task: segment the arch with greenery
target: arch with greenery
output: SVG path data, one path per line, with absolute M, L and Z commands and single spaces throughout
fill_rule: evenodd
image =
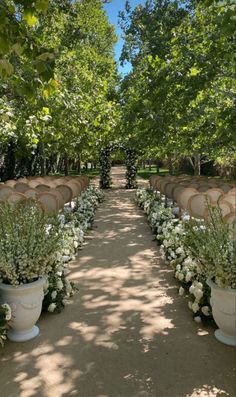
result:
M 136 179 L 137 171 L 137 151 L 133 149 L 127 145 L 122 143 L 113 142 L 109 144 L 101 150 L 100 155 L 100 187 L 103 189 L 107 189 L 111 187 L 112 182 L 110 174 L 112 162 L 111 161 L 111 153 L 116 150 L 120 150 L 124 152 L 125 158 L 125 164 L 127 169 L 125 174 L 126 178 L 126 182 L 125 189 L 133 189 L 137 188 L 137 183 Z

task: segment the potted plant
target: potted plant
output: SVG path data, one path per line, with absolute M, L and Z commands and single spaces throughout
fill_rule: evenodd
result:
M 42 309 L 43 293 L 43 288 L 48 274 L 52 269 L 60 244 L 61 238 L 61 234 L 58 221 L 56 216 L 45 214 L 40 206 L 35 201 L 27 200 L 12 206 L 7 203 L 1 203 L 0 210 L 0 303 L 6 303 L 10 305 L 12 313 L 12 318 L 10 322 L 10 328 L 7 334 L 8 338 L 13 341 L 25 341 L 33 338 L 38 335 L 39 329 L 35 325 L 40 315 Z
M 215 335 L 218 340 L 228 345 L 236 346 L 236 263 L 235 240 L 236 222 L 229 224 L 224 223 L 222 216 L 221 211 L 218 207 L 209 207 L 209 215 L 207 220 L 201 220 L 193 219 L 185 223 L 185 229 L 186 233 L 183 241 L 187 249 L 190 253 L 192 257 L 196 258 L 198 266 L 198 272 L 206 276 L 207 282 L 211 289 L 211 297 L 210 301 L 212 308 L 213 317 L 219 328 L 215 331 Z

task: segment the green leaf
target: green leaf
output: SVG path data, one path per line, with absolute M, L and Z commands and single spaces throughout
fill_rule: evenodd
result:
M 12 47 L 12 51 L 14 51 L 19 57 L 23 52 L 24 50 L 22 46 L 18 43 L 14 44 Z
M 12 64 L 7 60 L 5 59 L 1 59 L 0 62 L 0 71 L 4 77 L 4 75 L 10 75 L 14 72 L 14 68 Z

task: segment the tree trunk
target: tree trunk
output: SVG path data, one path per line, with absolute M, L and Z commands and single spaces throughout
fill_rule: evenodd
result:
M 68 176 L 69 172 L 69 161 L 68 156 L 69 155 L 65 154 L 64 159 L 64 172 L 65 176 Z
M 172 157 L 168 157 L 167 163 L 168 161 L 169 174 L 172 175 L 173 173 L 173 162 L 171 158 Z
M 200 176 L 201 172 L 201 156 L 198 154 L 197 153 L 194 157 L 194 175 L 196 176 Z
M 41 176 L 45 176 L 46 174 L 46 163 L 45 159 L 44 146 L 43 142 L 39 142 L 38 145 L 39 160 L 40 166 L 40 174 Z

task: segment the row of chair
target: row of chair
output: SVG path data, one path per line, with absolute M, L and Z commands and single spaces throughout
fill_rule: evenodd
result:
M 191 217 L 200 218 L 207 218 L 209 213 L 208 206 L 217 206 L 221 209 L 224 220 L 229 223 L 233 222 L 236 217 L 235 211 L 236 209 L 236 189 L 234 184 L 211 178 L 183 176 L 178 177 L 174 176 L 170 176 L 162 177 L 158 175 L 150 176 L 150 186 L 155 190 L 178 205 L 180 209 L 188 212 Z
M 38 201 L 46 212 L 57 211 L 57 212 L 64 208 L 64 205 L 71 202 L 73 198 L 78 197 L 89 185 L 89 178 L 86 176 L 81 176 L 73 177 L 69 176 L 65 177 L 49 176 L 43 177 L 34 177 L 20 178 L 17 180 L 9 180 L 4 183 L 0 184 L 0 200 L 13 204 L 24 200 L 28 198 L 32 198 Z

